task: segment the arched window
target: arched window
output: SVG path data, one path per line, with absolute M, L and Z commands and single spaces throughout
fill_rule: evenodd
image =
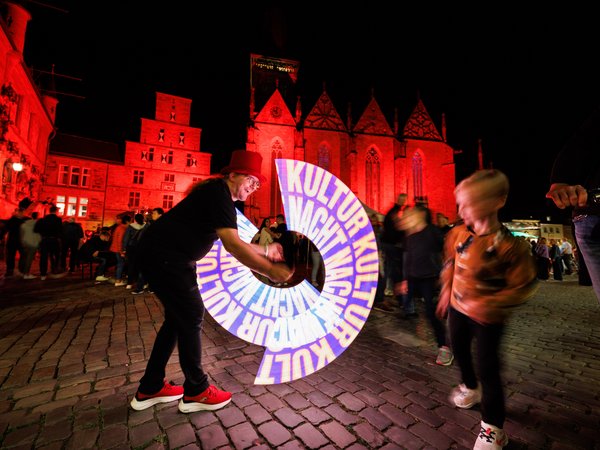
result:
M 321 144 L 318 149 L 318 166 L 330 172 L 331 160 L 331 153 L 329 148 L 327 144 Z
M 420 152 L 416 152 L 413 157 L 412 162 L 413 184 L 414 199 L 415 203 L 427 203 L 427 199 L 424 191 L 423 180 L 423 160 Z
M 365 199 L 368 206 L 378 211 L 380 210 L 380 158 L 378 152 L 373 147 L 368 150 L 366 158 L 365 177 Z
M 282 202 L 277 174 L 277 171 L 275 165 L 275 159 L 279 159 L 283 157 L 282 154 L 282 146 L 280 140 L 274 140 L 271 149 L 271 173 L 272 175 L 271 179 L 270 194 L 271 202 L 270 206 L 271 214 L 269 215 L 275 215 L 283 212 Z

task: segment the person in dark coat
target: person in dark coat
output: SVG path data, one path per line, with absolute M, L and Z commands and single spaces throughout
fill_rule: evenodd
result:
M 66 275 L 61 266 L 62 239 L 63 231 L 62 222 L 61 218 L 57 216 L 58 207 L 53 205 L 49 208 L 49 213 L 37 222 L 35 226 L 34 231 L 38 233 L 42 236 L 42 240 L 40 244 L 40 268 L 41 280 L 45 280 L 48 273 L 48 260 L 50 260 L 50 276 L 54 278 L 60 277 Z

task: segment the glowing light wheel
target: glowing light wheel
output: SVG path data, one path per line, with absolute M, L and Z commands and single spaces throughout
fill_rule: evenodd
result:
M 242 340 L 266 347 L 254 384 L 277 384 L 291 381 L 310 375 L 330 363 L 351 344 L 363 327 L 370 313 L 377 286 L 379 263 L 376 239 L 369 219 L 360 201 L 344 183 L 322 168 L 305 162 L 286 159 L 275 160 L 288 228 L 304 235 L 314 243 L 322 255 L 326 274 L 322 291 L 318 291 L 306 280 L 295 286 L 283 288 L 265 285 L 226 251 L 219 239 L 205 257 L 197 263 L 198 284 L 206 309 L 219 324 Z M 250 242 L 258 229 L 238 210 L 238 232 L 243 241 Z

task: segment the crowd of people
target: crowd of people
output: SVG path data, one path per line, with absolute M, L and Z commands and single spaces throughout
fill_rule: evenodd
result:
M 39 212 L 33 211 L 28 215 L 26 208 L 18 208 L 11 217 L 5 220 L 0 230 L 0 236 L 5 242 L 5 252 L 4 256 L 6 267 L 5 278 L 21 278 L 25 280 L 55 278 L 61 278 L 78 271 L 83 263 L 93 263 L 95 268 L 94 278 L 96 282 L 108 282 L 131 289 L 133 294 L 142 294 L 147 286 L 140 271 L 136 256 L 136 244 L 147 228 L 165 213 L 161 207 L 154 208 L 149 215 L 138 213 L 133 215 L 123 214 L 112 227 L 99 227 L 94 231 L 84 231 L 82 225 L 73 217 L 62 219 L 56 206 L 51 205 L 46 215 L 39 217 Z M 114 267 L 114 273 L 111 277 L 106 276 L 108 269 Z M 39 275 L 35 273 L 34 264 L 38 261 Z

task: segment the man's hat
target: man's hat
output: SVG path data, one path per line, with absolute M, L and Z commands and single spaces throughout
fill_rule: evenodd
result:
M 260 183 L 266 183 L 266 178 L 261 173 L 262 156 L 259 153 L 245 150 L 236 150 L 232 152 L 231 157 L 230 164 L 221 170 L 221 174 L 226 174 L 234 172 L 237 173 L 251 175 L 259 179 Z

